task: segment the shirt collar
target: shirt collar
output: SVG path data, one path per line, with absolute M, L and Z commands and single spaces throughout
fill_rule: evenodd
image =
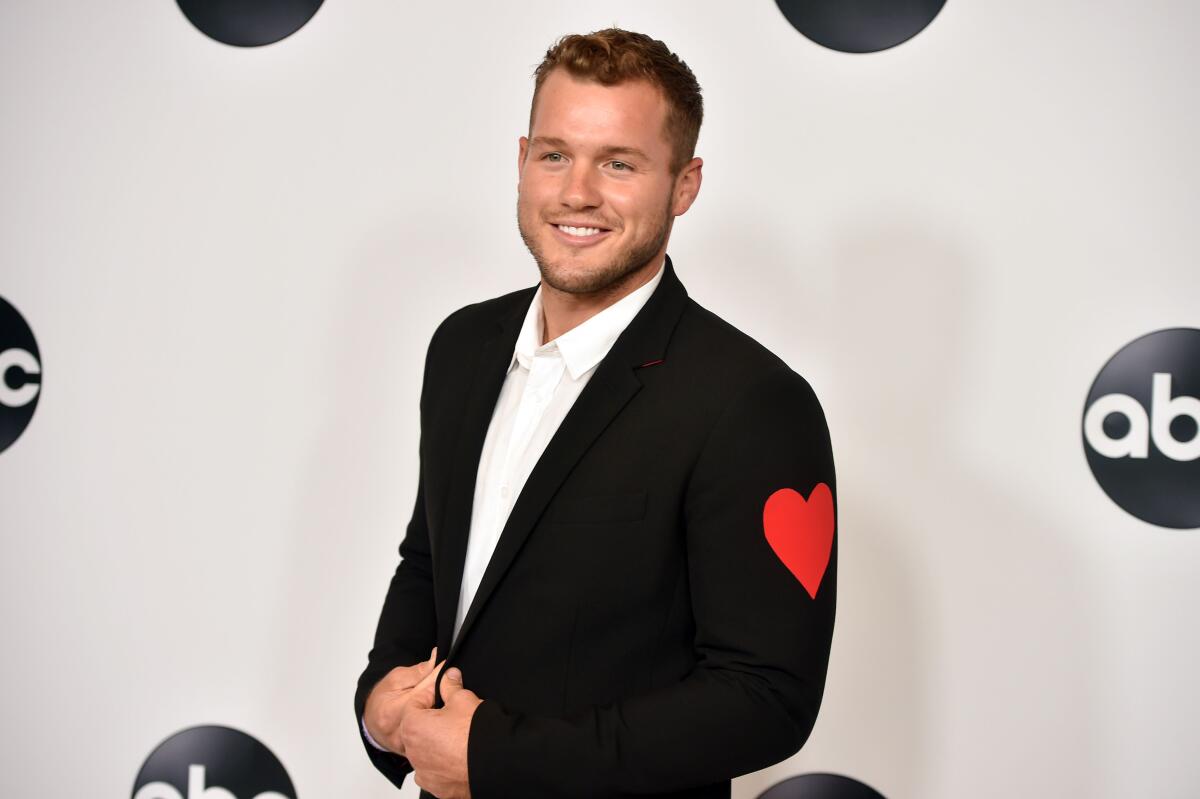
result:
M 533 358 L 538 354 L 548 354 L 557 351 L 563 359 L 572 379 L 577 380 L 601 361 L 627 326 L 646 303 L 663 277 L 665 258 L 654 277 L 646 283 L 552 341 L 539 346 L 543 325 L 542 300 L 542 285 L 538 286 L 524 319 L 509 366 L 510 372 L 515 362 L 526 368 L 531 368 Z

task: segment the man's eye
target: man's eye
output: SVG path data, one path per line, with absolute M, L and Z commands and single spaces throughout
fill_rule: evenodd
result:
M 555 152 L 552 152 L 545 155 L 544 158 L 549 161 L 557 163 L 561 160 L 563 156 L 559 153 Z
M 613 168 L 617 171 L 631 171 L 632 167 L 628 164 L 624 162 L 618 161 L 611 162 Z

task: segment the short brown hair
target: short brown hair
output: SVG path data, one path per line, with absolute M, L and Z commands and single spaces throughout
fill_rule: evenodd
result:
M 551 47 L 534 73 L 535 87 L 530 116 L 531 127 L 539 91 L 550 72 L 560 67 L 573 76 L 593 80 L 607 87 L 633 80 L 645 80 L 660 90 L 669 105 L 664 132 L 673 149 L 671 172 L 677 174 L 694 154 L 703 115 L 703 106 L 700 87 L 690 68 L 660 41 L 643 34 L 615 28 L 609 28 L 584 35 L 576 34 L 564 36 Z

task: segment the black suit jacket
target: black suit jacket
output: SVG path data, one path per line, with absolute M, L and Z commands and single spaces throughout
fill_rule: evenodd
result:
M 661 283 L 604 358 L 540 458 L 517 499 L 456 641 L 451 642 L 481 448 L 533 287 L 460 309 L 440 324 L 429 345 L 421 397 L 420 477 L 414 509 L 355 699 L 356 725 L 370 690 L 391 668 L 424 660 L 433 646 L 464 674 L 464 684 L 485 700 L 473 716 L 468 745 L 469 780 L 474 799 L 506 797 L 730 796 L 730 778 L 771 765 L 799 750 L 813 728 L 823 691 L 835 611 L 834 467 L 824 414 L 808 383 L 764 347 L 689 299 L 668 258 Z M 404 758 L 377 750 L 363 741 L 374 764 L 398 787 L 411 769 Z

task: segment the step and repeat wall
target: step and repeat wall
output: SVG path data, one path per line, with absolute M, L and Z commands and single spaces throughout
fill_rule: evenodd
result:
M 830 419 L 840 487 L 839 609 L 826 697 L 812 737 L 796 757 L 733 783 L 738 799 L 951 799 L 995 797 L 1192 798 L 1200 789 L 1200 434 L 1200 109 L 1195 88 L 1200 5 L 1182 0 L 1137 3 L 821 0 L 418 3 L 376 0 L 138 0 L 116 3 L 51 0 L 1 5 L 0 464 L 3 796 L 253 799 L 396 796 L 362 752 L 350 704 L 417 485 L 417 403 L 425 345 L 438 322 L 457 307 L 536 283 L 537 272 L 515 228 L 517 138 L 526 131 L 533 68 L 557 36 L 617 25 L 660 37 L 693 68 L 705 92 L 704 185 L 696 206 L 676 223 L 670 252 L 689 294 L 781 355 L 813 384 Z

